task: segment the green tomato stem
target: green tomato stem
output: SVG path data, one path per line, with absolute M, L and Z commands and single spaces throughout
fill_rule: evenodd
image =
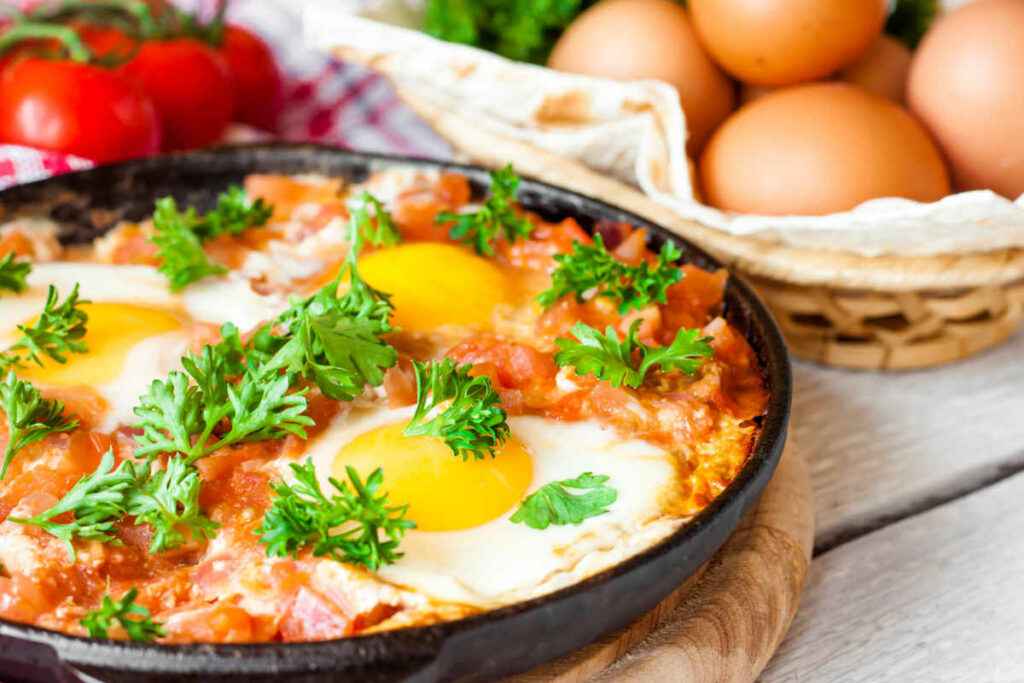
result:
M 89 63 L 93 56 L 89 49 L 74 30 L 68 27 L 28 21 L 14 24 L 0 37 L 0 56 L 18 44 L 26 40 L 43 39 L 54 39 L 62 43 L 72 61 L 83 63 Z

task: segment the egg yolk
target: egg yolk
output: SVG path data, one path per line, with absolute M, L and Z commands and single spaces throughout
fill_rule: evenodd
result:
M 88 316 L 84 341 L 88 351 L 82 354 L 66 353 L 66 363 L 59 363 L 48 357 L 41 357 L 44 363 L 41 367 L 30 361 L 24 371 L 18 372 L 23 378 L 57 386 L 98 385 L 112 381 L 120 374 L 126 355 L 132 347 L 147 338 L 182 328 L 181 318 L 170 311 L 131 304 L 113 303 L 87 303 L 79 306 Z
M 471 528 L 495 519 L 509 510 L 524 498 L 533 476 L 532 460 L 522 444 L 513 438 L 509 439 L 493 458 L 463 460 L 453 454 L 442 440 L 432 437 L 407 437 L 403 435 L 405 423 L 384 426 L 361 434 L 343 447 L 333 462 L 332 475 L 340 481 L 348 481 L 346 466 L 352 466 L 364 478 L 380 466 L 384 472 L 384 489 L 389 493 L 389 503 L 394 505 L 409 504 L 408 518 L 415 521 L 420 531 L 449 531 Z
M 362 277 L 374 287 L 391 295 L 395 308 L 394 323 L 405 330 L 427 332 L 443 325 L 460 325 L 486 328 L 490 326 L 495 306 L 510 299 L 510 282 L 498 266 L 464 248 L 450 244 L 425 242 L 403 244 L 396 247 L 377 250 L 360 258 L 359 267 Z

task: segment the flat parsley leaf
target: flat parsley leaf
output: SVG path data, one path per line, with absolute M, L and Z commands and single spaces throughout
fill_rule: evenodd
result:
M 500 397 L 494 389 L 489 378 L 485 376 L 470 377 L 469 372 L 472 366 L 468 364 L 458 367 L 451 358 L 426 364 L 413 361 L 417 390 L 417 404 L 415 413 L 403 433 L 408 436 L 433 436 L 442 439 L 455 455 L 466 460 L 470 456 L 481 460 L 488 454 L 495 458 L 497 448 L 505 442 L 510 432 L 505 411 L 500 406 Z
M 43 398 L 38 391 L 31 383 L 18 379 L 11 370 L 0 384 L 0 407 L 6 415 L 8 440 L 5 447 L 2 466 L 0 466 L 0 480 L 3 480 L 14 457 L 21 449 L 54 433 L 65 432 L 75 429 L 78 424 L 77 420 L 64 418 L 64 404 L 60 401 Z
M 439 223 L 453 223 L 450 233 L 451 238 L 473 246 L 478 254 L 490 256 L 495 255 L 493 243 L 500 235 L 510 243 L 520 239 L 528 239 L 533 230 L 533 226 L 527 218 L 517 214 L 513 206 L 520 181 L 510 164 L 502 169 L 491 173 L 490 195 L 481 208 L 474 212 L 462 213 L 445 212 L 438 214 L 435 220 Z
M 580 304 L 590 295 L 602 296 L 617 301 L 619 312 L 624 314 L 631 310 L 643 308 L 653 303 L 667 303 L 667 288 L 683 279 L 683 272 L 675 263 L 683 254 L 672 242 L 666 242 L 660 251 L 657 262 L 653 266 L 646 261 L 634 266 L 621 262 L 607 250 L 600 235 L 595 235 L 592 246 L 575 241 L 572 253 L 554 255 L 557 267 L 552 274 L 552 286 L 540 294 L 537 300 L 547 309 L 566 296 L 573 295 Z
M 590 374 L 617 387 L 625 386 L 636 388 L 641 386 L 649 371 L 657 365 L 664 372 L 679 370 L 687 374 L 695 374 L 705 359 L 713 355 L 709 337 L 701 337 L 698 329 L 680 329 L 672 343 L 664 347 L 647 346 L 636 339 L 636 333 L 641 321 L 637 320 L 631 326 L 624 341 L 620 341 L 617 333 L 612 326 L 608 326 L 604 334 L 582 322 L 576 323 L 571 330 L 576 339 L 556 339 L 559 350 L 555 356 L 555 363 L 561 367 L 572 366 L 579 375 Z
M 166 635 L 161 624 L 153 621 L 149 610 L 135 603 L 138 592 L 134 587 L 119 600 L 114 600 L 108 595 L 104 596 L 99 608 L 88 613 L 80 622 L 92 638 L 109 638 L 109 632 L 116 624 L 121 626 L 133 642 L 151 642 L 156 638 Z
M 292 483 L 278 482 L 271 485 L 276 496 L 266 513 L 261 527 L 257 530 L 269 556 L 297 556 L 304 547 L 311 546 L 314 557 L 328 556 L 338 561 L 363 565 L 374 571 L 401 558 L 397 548 L 406 531 L 416 526 L 412 521 L 405 519 L 408 506 L 388 506 L 387 493 L 382 493 L 383 473 L 379 467 L 363 482 L 354 468 L 347 466 L 348 484 L 332 478 L 328 480 L 336 492 L 329 498 L 322 492 L 313 463 L 310 459 L 304 465 L 290 464 L 295 479 Z
M 524 524 L 534 529 L 542 530 L 551 525 L 577 525 L 589 518 L 605 514 L 618 497 L 617 490 L 605 484 L 610 477 L 586 472 L 576 478 L 552 482 L 545 485 L 527 497 L 510 519 L 513 523 Z
M 351 207 L 351 215 L 357 226 L 358 232 L 362 239 L 377 247 L 397 245 L 401 240 L 401 236 L 390 214 L 385 209 L 381 201 L 368 192 L 363 192 L 355 205 Z M 373 215 L 369 214 L 372 208 Z
M 32 267 L 30 262 L 24 261 L 16 261 L 14 252 L 10 252 L 0 259 L 0 290 L 7 290 L 16 293 L 23 292 L 27 287 L 27 278 L 31 271 Z

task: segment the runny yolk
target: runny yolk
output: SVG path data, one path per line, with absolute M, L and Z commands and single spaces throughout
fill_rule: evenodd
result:
M 43 364 L 42 368 L 31 361 L 26 362 L 26 368 L 18 373 L 23 378 L 57 386 L 100 385 L 114 380 L 121 372 L 127 355 L 130 349 L 145 339 L 182 328 L 182 322 L 180 317 L 167 310 L 123 303 L 86 303 L 79 306 L 88 316 L 85 335 L 83 340 L 87 347 L 86 353 L 66 353 L 66 363 L 61 364 L 48 357 L 42 357 Z M 35 324 L 34 319 L 27 324 Z
M 495 519 L 508 511 L 524 498 L 533 476 L 532 460 L 523 445 L 511 437 L 493 458 L 463 460 L 453 455 L 442 440 L 432 437 L 407 437 L 402 434 L 405 423 L 388 425 L 363 433 L 345 445 L 337 455 L 332 466 L 332 475 L 340 481 L 348 481 L 346 465 L 353 466 L 363 479 L 380 466 L 384 473 L 383 490 L 389 494 L 389 505 L 409 504 L 408 518 L 415 521 L 420 531 L 450 531 L 471 528 Z
M 394 323 L 401 328 L 412 331 L 427 332 L 443 325 L 471 326 L 485 329 L 490 327 L 495 306 L 511 299 L 511 284 L 501 269 L 489 260 L 476 255 L 468 249 L 450 244 L 424 242 L 403 244 L 395 247 L 376 250 L 360 258 L 359 267 L 362 277 L 375 288 L 392 295 L 392 302 L 395 306 Z

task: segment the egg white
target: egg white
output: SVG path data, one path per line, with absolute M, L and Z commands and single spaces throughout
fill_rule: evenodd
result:
M 435 600 L 489 608 L 537 596 L 574 583 L 611 566 L 653 544 L 676 529 L 684 521 L 665 510 L 680 486 L 673 456 L 646 441 L 622 438 L 614 431 L 594 421 L 563 422 L 537 417 L 510 417 L 511 434 L 522 442 L 532 458 L 534 477 L 527 494 L 552 481 L 572 479 L 587 471 L 610 476 L 608 484 L 616 489 L 619 495 L 606 514 L 585 520 L 581 525 L 551 526 L 542 531 L 509 521 L 519 505 L 483 525 L 456 531 L 408 531 L 399 548 L 404 555 L 397 563 L 380 568 L 378 576 L 396 585 L 421 593 Z M 352 439 L 372 429 L 409 419 L 412 411 L 408 408 L 395 410 L 359 410 L 336 418 L 330 427 L 312 441 L 301 459 L 312 458 L 326 491 L 335 455 Z M 281 475 L 290 479 L 288 472 L 281 462 Z M 384 490 L 388 483 L 384 470 Z

